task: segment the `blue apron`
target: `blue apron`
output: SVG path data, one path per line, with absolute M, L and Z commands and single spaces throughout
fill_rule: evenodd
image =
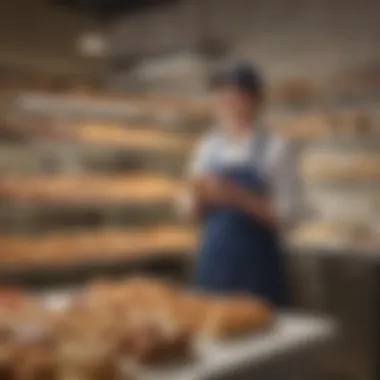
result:
M 232 292 L 249 292 L 265 299 L 277 306 L 285 306 L 285 281 L 283 269 L 281 246 L 276 231 L 261 222 L 242 212 L 229 207 L 214 207 L 206 210 L 202 222 L 202 232 L 200 248 L 198 253 L 195 271 L 195 282 L 197 287 L 205 291 L 225 293 Z M 212 167 L 213 171 L 231 180 L 256 194 L 269 195 L 269 189 L 257 166 L 250 164 L 224 167 L 218 161 L 216 156 Z M 255 164 L 259 163 L 264 155 L 267 138 L 257 139 L 253 140 L 255 145 Z

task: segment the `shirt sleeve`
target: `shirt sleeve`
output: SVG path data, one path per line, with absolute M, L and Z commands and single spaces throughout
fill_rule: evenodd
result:
M 193 151 L 190 155 L 189 161 L 185 170 L 185 179 L 192 178 L 207 172 L 210 168 L 211 160 L 212 153 L 214 145 L 214 140 L 212 136 L 208 135 L 202 138 L 198 143 Z M 192 207 L 193 203 L 193 199 L 189 193 L 188 189 L 185 188 L 179 195 L 177 199 L 177 207 L 181 214 L 188 214 Z
M 213 150 L 215 145 L 215 139 L 210 135 L 205 135 L 199 142 L 191 154 L 189 162 L 187 167 L 186 176 L 190 177 L 205 173 L 205 172 L 209 171 L 211 165 L 212 155 Z
M 273 142 L 271 153 L 272 154 L 270 175 L 272 180 L 272 187 L 275 205 L 282 227 L 286 230 L 293 227 L 306 217 L 308 213 L 308 208 L 305 196 L 305 192 L 303 180 L 299 170 L 298 158 L 299 148 L 298 146 L 282 139 L 276 138 Z

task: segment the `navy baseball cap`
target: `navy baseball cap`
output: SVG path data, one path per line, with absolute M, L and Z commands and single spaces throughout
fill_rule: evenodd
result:
M 239 64 L 226 70 L 216 73 L 211 79 L 211 88 L 216 89 L 226 86 L 233 86 L 238 88 L 252 95 L 257 96 L 261 98 L 263 96 L 264 86 L 264 81 L 262 76 L 258 69 L 252 65 L 243 63 L 245 64 Z

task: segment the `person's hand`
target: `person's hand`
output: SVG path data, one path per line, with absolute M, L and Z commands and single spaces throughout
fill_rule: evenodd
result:
M 218 178 L 217 185 L 219 196 L 220 202 L 227 205 L 238 207 L 238 208 L 245 204 L 246 200 L 254 195 L 249 192 L 249 191 L 230 180 L 225 178 Z
M 245 191 L 231 181 L 223 177 L 213 174 L 209 174 L 198 178 L 193 185 L 194 191 L 197 195 L 203 202 L 210 204 L 222 204 L 237 205 L 242 199 L 245 195 Z

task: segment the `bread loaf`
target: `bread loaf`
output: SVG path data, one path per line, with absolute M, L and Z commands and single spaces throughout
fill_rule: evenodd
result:
M 119 125 L 100 125 L 86 124 L 88 125 L 78 126 L 77 138 L 88 142 L 107 143 L 121 145 L 138 148 L 160 149 L 181 152 L 188 150 L 190 147 L 191 141 L 190 141 L 172 133 L 162 131 L 146 126 L 131 127 Z
M 203 328 L 203 333 L 214 338 L 224 338 L 249 332 L 260 330 L 268 326 L 272 319 L 273 315 L 269 306 L 262 301 L 251 297 L 242 297 L 238 296 L 216 301 L 214 303 L 207 312 Z

